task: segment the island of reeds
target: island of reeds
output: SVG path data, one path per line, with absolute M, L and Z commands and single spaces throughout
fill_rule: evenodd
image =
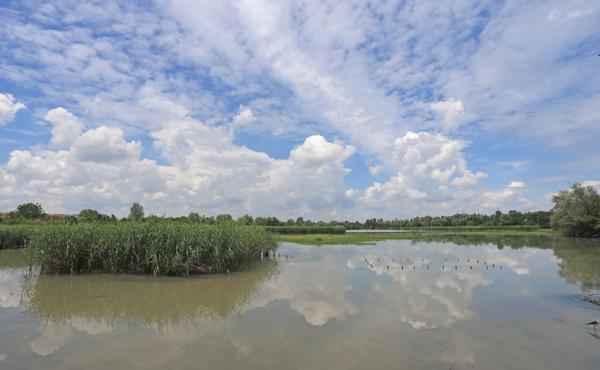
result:
M 132 221 L 111 223 L 50 224 L 40 228 L 31 235 L 27 248 L 28 260 L 39 267 L 42 272 L 61 273 L 74 273 L 97 272 L 158 274 L 165 275 L 183 275 L 195 273 L 220 272 L 239 267 L 244 264 L 262 257 L 275 249 L 277 245 L 273 235 L 262 228 L 226 222 L 213 225 L 203 225 L 162 220 Z

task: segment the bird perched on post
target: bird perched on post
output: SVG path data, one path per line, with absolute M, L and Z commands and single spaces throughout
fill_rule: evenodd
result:
M 588 325 L 593 325 L 593 329 L 596 330 L 596 328 L 599 324 L 600 326 L 600 318 L 595 318 L 597 319 L 588 323 L 585 324 Z

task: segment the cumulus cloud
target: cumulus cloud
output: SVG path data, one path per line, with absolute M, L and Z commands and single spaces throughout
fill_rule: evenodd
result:
M 33 195 L 50 210 L 75 212 L 87 205 L 122 214 L 132 201 L 142 201 L 150 212 L 180 214 L 195 210 L 211 213 L 229 212 L 238 215 L 245 213 L 295 216 L 300 212 L 330 217 L 347 202 L 343 180 L 349 170 L 343 164 L 355 151 L 354 147 L 338 141 L 330 141 L 319 135 L 310 136 L 292 150 L 287 159 L 273 159 L 266 154 L 235 144 L 233 131 L 226 126 L 213 126 L 188 118 L 170 122 L 151 134 L 155 150 L 169 163 L 160 165 L 155 161 L 141 157 L 142 144 L 137 141 L 128 141 L 121 129 L 103 126 L 88 130 L 71 139 L 72 145 L 62 150 L 18 150 L 11 152 L 7 164 L 0 167 L 0 188 L 7 196 L 0 201 L 0 208 L 10 208 Z M 59 110 L 60 116 L 69 118 L 72 123 L 80 121 L 68 111 Z
M 382 165 L 378 165 L 374 166 L 370 166 L 369 169 L 369 173 L 373 176 L 377 176 L 381 174 L 384 170 L 384 166 Z
M 464 123 L 467 116 L 465 111 L 464 106 L 462 101 L 451 98 L 450 99 L 433 103 L 430 105 L 431 109 L 435 112 L 442 121 L 443 127 L 448 130 L 453 130 L 457 129 Z
M 305 166 L 311 166 L 318 165 L 324 162 L 338 162 L 343 161 L 353 154 L 355 152 L 355 148 L 350 145 L 344 145 L 339 142 L 328 142 L 323 136 L 317 135 L 307 137 L 303 144 L 295 148 L 290 155 L 290 159 Z
M 442 200 L 450 196 L 449 187 L 462 188 L 475 185 L 481 179 L 487 175 L 482 172 L 473 172 L 469 170 L 463 152 L 467 144 L 462 141 L 451 139 L 441 134 L 422 132 L 409 132 L 395 140 L 392 158 L 387 161 L 388 165 L 394 172 L 390 179 L 383 183 L 375 183 L 364 191 L 363 202 L 374 205 L 383 204 L 393 207 L 404 200 Z
M 488 209 L 524 209 L 530 207 L 532 203 L 523 196 L 522 191 L 525 187 L 524 182 L 518 181 L 512 181 L 507 186 L 500 190 L 494 191 L 487 191 L 482 194 L 481 199 L 482 206 Z
M 52 124 L 52 136 L 51 143 L 58 146 L 65 146 L 71 144 L 81 133 L 83 126 L 77 117 L 63 107 L 58 107 L 47 112 L 45 116 L 45 120 Z
M 87 131 L 75 139 L 70 152 L 80 161 L 85 162 L 108 163 L 118 161 L 135 160 L 140 156 L 141 148 L 141 143 L 136 141 L 128 142 L 124 139 L 124 135 L 122 130 L 118 128 L 111 128 L 102 126 L 98 128 Z
M 245 107 L 240 107 L 240 109 L 238 113 L 234 118 L 234 122 L 237 124 L 242 125 L 250 123 L 256 120 L 256 119 L 253 112 L 251 108 Z
M 0 93 L 0 126 L 12 121 L 19 110 L 27 108 L 24 104 L 16 101 L 13 95 L 4 93 Z

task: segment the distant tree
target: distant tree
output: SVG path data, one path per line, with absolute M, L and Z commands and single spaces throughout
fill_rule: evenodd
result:
M 130 211 L 129 218 L 135 220 L 141 220 L 144 216 L 144 210 L 142 205 L 136 202 L 131 206 Z
M 78 220 L 82 222 L 89 222 L 106 221 L 110 220 L 109 216 L 102 214 L 99 212 L 95 210 L 91 209 L 85 209 L 80 212 L 78 216 Z
M 297 217 L 296 221 L 296 225 L 301 226 L 303 226 L 305 221 L 304 221 L 303 217 Z
M 46 215 L 43 210 L 42 206 L 38 203 L 25 203 L 18 206 L 16 211 L 14 215 L 19 218 L 30 219 L 38 219 L 42 218 Z
M 195 212 L 190 212 L 188 215 L 188 220 L 194 222 L 198 222 L 198 223 L 202 221 L 202 219 L 199 213 Z
M 241 224 L 248 225 L 250 225 L 254 223 L 254 218 L 253 220 L 252 216 L 246 214 L 238 218 L 237 222 Z
M 220 214 L 216 216 L 215 221 L 216 223 L 229 222 L 233 220 L 232 216 L 229 214 Z
M 596 237 L 600 236 L 600 196 L 596 190 L 590 186 L 583 186 L 579 184 L 575 184 L 568 190 L 563 190 L 553 197 L 554 206 L 552 210 L 551 223 L 552 227 L 559 230 L 566 236 L 579 237 Z

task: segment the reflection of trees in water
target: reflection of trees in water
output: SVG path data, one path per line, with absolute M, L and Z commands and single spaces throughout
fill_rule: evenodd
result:
M 569 282 L 573 284 L 580 284 L 585 293 L 591 290 L 600 290 L 600 241 L 584 240 L 576 240 L 569 243 L 558 243 L 558 245 L 553 247 L 554 253 L 560 260 L 559 264 L 560 268 L 559 274 Z
M 87 320 L 92 323 L 108 323 L 115 326 L 122 322 L 132 325 L 154 326 L 167 329 L 173 327 L 191 327 L 202 319 L 222 320 L 245 305 L 265 282 L 276 277 L 278 273 L 277 262 L 273 260 L 266 260 L 249 267 L 241 272 L 232 274 L 180 277 L 182 278 L 100 274 L 72 276 L 61 275 L 41 276 L 32 280 L 27 292 L 31 302 L 27 311 L 44 321 L 56 321 Z
M 426 242 L 449 243 L 463 246 L 494 245 L 499 249 L 507 247 L 514 249 L 526 247 L 545 248 L 547 244 L 552 243 L 558 240 L 565 239 L 549 236 L 531 235 L 517 236 L 495 235 L 428 235 L 418 236 L 412 243 Z
M 600 290 L 600 240 L 594 239 L 580 239 L 533 235 L 529 236 L 494 236 L 472 235 L 428 235 L 413 241 L 413 243 L 427 242 L 450 243 L 463 246 L 484 245 L 495 245 L 499 249 L 507 248 L 518 249 L 527 247 L 543 249 L 551 249 L 558 259 L 559 275 L 572 284 L 579 284 L 584 291 Z

